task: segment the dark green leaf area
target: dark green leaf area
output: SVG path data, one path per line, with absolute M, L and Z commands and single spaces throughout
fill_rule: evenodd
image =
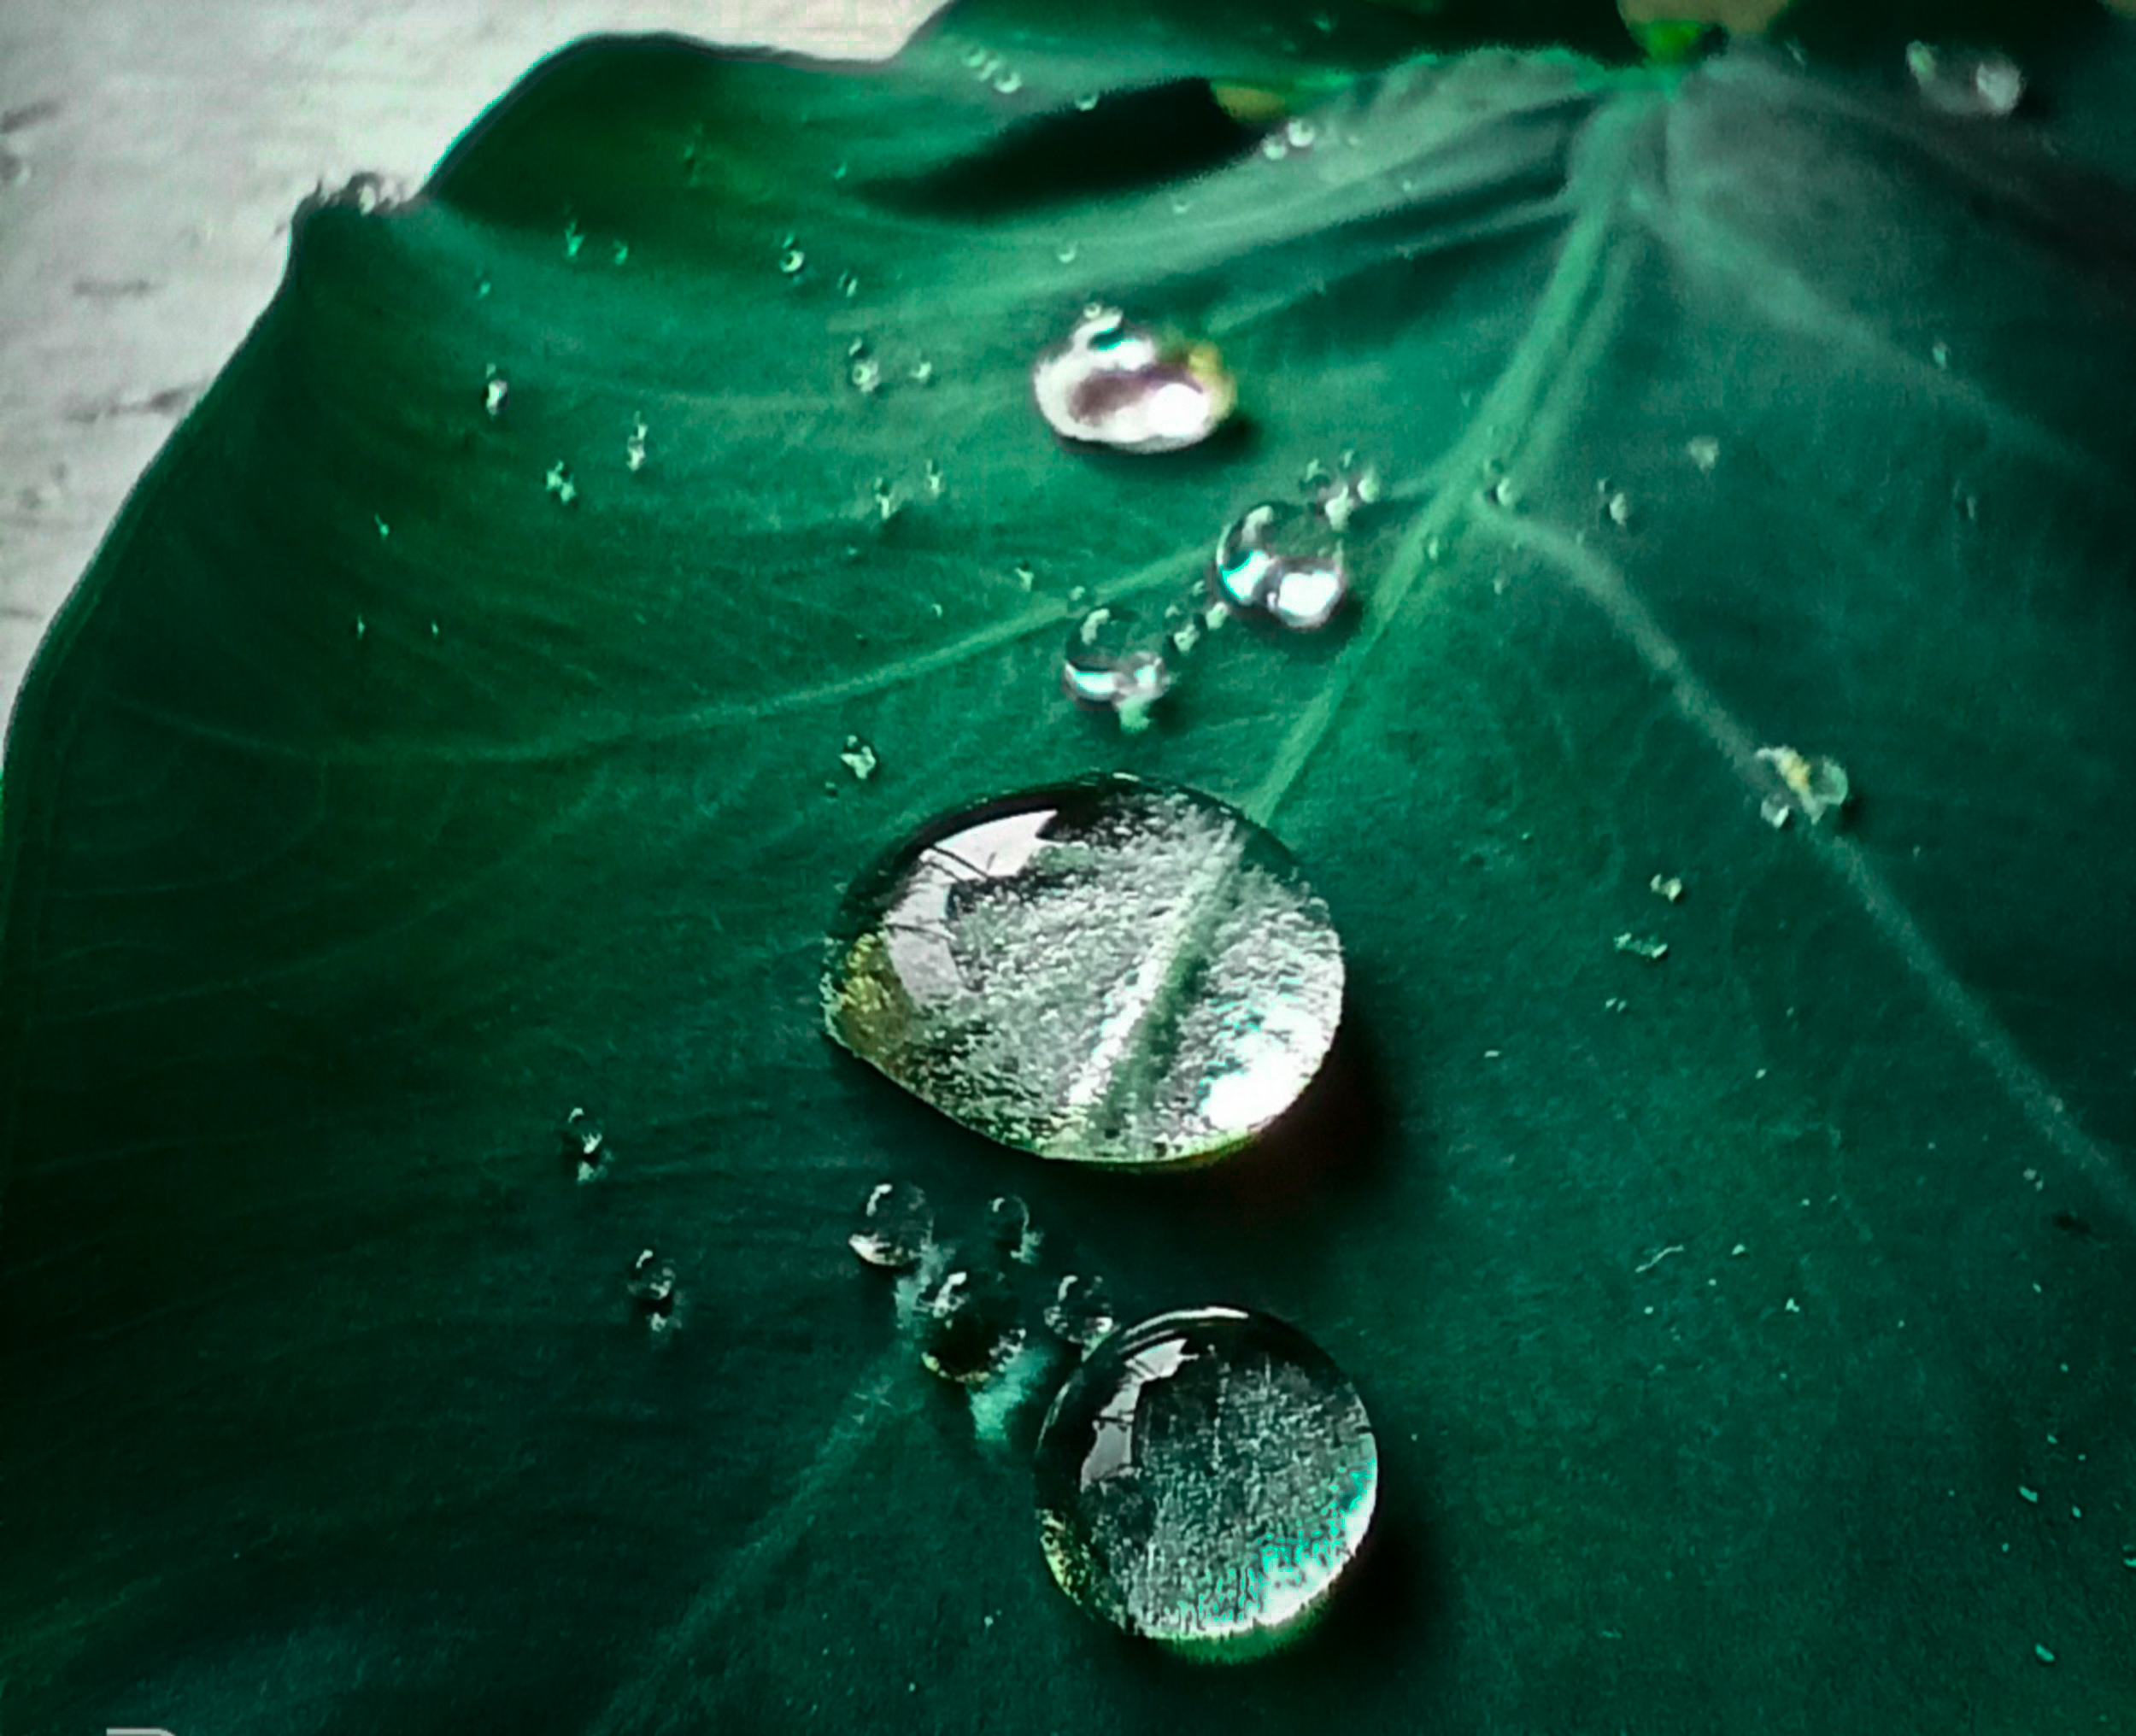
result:
M 2136 1087 L 2131 225 L 2114 85 L 2071 76 L 2022 126 L 1967 128 L 1747 44 L 1669 77 L 1499 50 L 1424 62 L 1302 22 L 1287 125 L 1231 120 L 1206 82 L 1276 79 L 1259 38 L 1227 56 L 1192 17 L 1078 44 L 1010 11 L 965 10 L 887 69 L 812 68 L 664 42 L 588 44 L 539 68 L 400 209 L 308 208 L 276 302 L 141 486 L 33 670 L 9 740 L 0 971 L 0 1367 L 9 1390 L 0 1662 L 11 1728 L 1279 1731 L 1335 1710 L 1358 1731 L 2092 1729 L 2132 1704 L 2130 1205 Z M 1064 1173 L 949 1125 L 823 1039 L 823 933 L 860 868 L 959 805 L 1112 770 L 1201 789 L 1276 833 L 1334 911 L 1350 991 L 1328 1073 L 1262 1151 L 1171 1179 Z M 989 1416 L 919 1371 L 844 1237 L 869 1186 L 915 1180 L 955 1235 L 1010 1189 L 1029 1199 L 1055 1267 L 1101 1272 L 1130 1315 L 1228 1302 L 1294 1322 L 1355 1380 L 1382 1443 L 1382 1540 L 1317 1637 L 1250 1670 L 1195 1672 L 1111 1642 L 1052 1591 L 1033 1534 L 1025 1416 Z M 1225 522 L 1346 466 L 1384 484 L 1347 530 L 1354 601 L 1319 635 L 1218 626 L 1140 734 L 1062 696 L 1061 650 L 1083 602 L 1195 600 Z M 1095 299 L 1219 345 L 1241 382 L 1239 416 L 1194 451 L 1139 460 L 1063 448 L 1030 402 L 1029 366 Z M 1854 799 L 1815 824 L 1768 759 L 1781 746 L 1843 763 Z M 629 1283 L 644 1249 L 677 1273 L 672 1319 L 657 1330 Z M 558 1138 L 574 1106 L 607 1129 L 588 1180 Z

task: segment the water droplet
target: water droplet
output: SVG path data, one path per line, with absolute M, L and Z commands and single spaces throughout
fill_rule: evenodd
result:
M 647 460 L 648 452 L 647 443 L 649 429 L 641 414 L 634 414 L 632 431 L 626 437 L 625 448 L 627 469 L 633 474 L 642 470 Z
M 902 503 L 901 496 L 885 478 L 877 477 L 871 485 L 871 500 L 881 522 L 887 523 L 900 511 Z
M 1718 439 L 1710 436 L 1693 437 L 1687 442 L 1685 450 L 1693 464 L 1702 473 L 1711 473 L 1717 464 L 1721 449 Z
M 993 88 L 1001 95 L 1012 95 L 1021 91 L 1024 85 L 1024 81 L 1019 74 L 1012 70 L 1007 70 L 997 74 L 993 81 Z
M 1039 409 L 1051 426 L 1063 437 L 1141 454 L 1177 450 L 1198 443 L 1220 425 L 1235 405 L 1236 386 L 1213 344 L 1160 339 L 1152 332 L 1126 324 L 1118 309 L 1092 305 L 1065 346 L 1042 357 L 1034 368 L 1033 386 Z
M 968 69 L 975 71 L 986 65 L 993 57 L 985 48 L 976 45 L 965 50 L 961 57 L 962 64 Z
M 1828 812 L 1836 816 L 1851 797 L 1851 781 L 1844 767 L 1837 760 L 1822 757 L 1810 758 L 1785 745 L 1759 748 L 1754 758 L 1775 769 L 1787 789 L 1787 796 L 1768 798 L 1768 806 L 1775 800 L 1801 811 L 1813 824 L 1822 822 Z M 1775 826 L 1785 820 L 1773 820 Z
M 1061 1277 L 1053 1299 L 1046 1305 L 1042 1317 L 1048 1329 L 1066 1342 L 1089 1352 L 1118 1325 L 1118 1313 L 1102 1279 L 1072 1273 Z
M 857 877 L 830 934 L 822 991 L 828 1032 L 850 1052 L 961 1124 L 1006 1145 L 1063 1159 L 1117 1165 L 1171 1165 L 1208 1160 L 1241 1147 L 1289 1108 L 1320 1068 L 1341 1017 L 1344 972 L 1341 947 L 1325 906 L 1277 841 L 1236 812 L 1195 791 L 1117 776 L 1030 791 L 937 819 Z
M 1028 563 L 1019 562 L 1012 569 L 1012 574 L 1022 589 L 1028 591 L 1033 588 L 1036 576 L 1034 568 Z
M 1668 902 L 1674 904 L 1681 901 L 1684 894 L 1685 887 L 1681 877 L 1675 876 L 1665 877 L 1658 872 L 1650 877 L 1650 890 Z
M 575 259 L 578 256 L 583 248 L 585 238 L 574 221 L 567 221 L 564 235 L 565 254 L 567 258 Z
M 1078 255 L 1078 246 L 1071 240 L 1058 244 L 1054 250 L 1054 255 L 1058 261 L 1064 265 L 1072 263 Z
M 1293 118 L 1285 124 L 1284 138 L 1291 149 L 1302 151 L 1308 150 L 1314 144 L 1317 136 L 1317 130 L 1312 122 L 1301 118 Z
M 2022 71 L 2013 61 L 2001 53 L 1978 54 L 1939 49 L 1919 40 L 1907 45 L 1906 64 L 1925 102 L 1945 114 L 1988 119 L 2003 119 L 2012 113 L 2023 97 L 2027 84 Z
M 1521 497 L 1519 488 L 1511 477 L 1501 477 L 1487 486 L 1482 494 L 1486 503 L 1499 509 L 1510 511 L 1517 507 Z
M 848 300 L 856 296 L 860 287 L 860 280 L 855 273 L 848 270 L 841 273 L 837 280 L 837 285 L 842 294 Z
M 933 1214 L 924 1193 L 912 1183 L 884 1180 L 871 1188 L 861 1208 L 861 1223 L 848 1239 L 857 1257 L 867 1264 L 889 1270 L 901 1270 L 918 1265 L 932 1241 Z
M 545 476 L 545 487 L 548 492 L 556 496 L 560 505 L 568 506 L 576 500 L 578 490 L 563 460 L 559 460 L 550 466 Z
M 1604 510 L 1611 522 L 1620 528 L 1627 527 L 1632 514 L 1628 495 L 1622 491 L 1617 491 L 1608 495 Z
M 1947 343 L 1939 341 L 1931 345 L 1931 358 L 1933 364 L 1939 370 L 1948 368 L 1950 361 L 1950 350 Z
M 912 365 L 909 372 L 909 377 L 916 384 L 925 385 L 931 382 L 935 370 L 931 361 L 923 358 Z
M 1028 1205 L 1018 1196 L 1009 1194 L 996 1197 L 989 1202 L 988 1215 L 988 1236 L 992 1244 L 1006 1258 L 1024 1265 L 1036 1264 L 1044 1238 L 1033 1223 Z
M 619 267 L 627 261 L 631 251 L 628 243 L 619 239 L 612 244 L 612 261 L 613 264 Z
M 648 1247 L 642 1250 L 632 1266 L 625 1287 L 637 1312 L 654 1336 L 663 1335 L 677 1323 L 677 1310 L 680 1297 L 673 1266 L 660 1260 L 656 1249 Z
M 848 364 L 848 378 L 852 385 L 864 396 L 873 396 L 881 387 L 883 372 L 880 362 L 871 355 L 862 354 L 854 356 Z
M 780 273 L 794 278 L 802 272 L 806 265 L 806 255 L 800 248 L 789 245 L 780 255 L 778 267 Z
M 871 778 L 878 768 L 878 758 L 872 746 L 856 736 L 848 735 L 839 757 L 842 763 L 857 781 L 865 782 Z
M 1319 1616 L 1365 1540 L 1377 1503 L 1377 1447 L 1369 1416 L 1353 1387 L 1329 1357 L 1300 1331 L 1267 1316 L 1216 1306 L 1165 1314 L 1112 1333 L 1069 1376 L 1047 1411 L 1035 1457 L 1041 1545 L 1057 1583 L 1085 1611 L 1190 1656 L 1235 1660 L 1271 1650 L 1294 1637 Z
M 1263 155 L 1270 161 L 1281 161 L 1288 155 L 1289 147 L 1287 140 L 1282 135 L 1271 133 L 1262 139 L 1260 149 Z
M 1131 731 L 1145 724 L 1150 707 L 1171 689 L 1174 677 L 1165 656 L 1165 637 L 1161 624 L 1147 623 L 1139 612 L 1124 605 L 1106 605 L 1089 610 L 1068 635 L 1062 677 L 1069 695 L 1083 704 L 1114 710 Z
M 1099 92 L 1089 92 L 1077 97 L 1074 101 L 1074 106 L 1077 111 L 1087 113 L 1094 110 L 1101 98 Z
M 390 537 L 390 527 L 387 521 L 380 515 L 373 514 L 373 521 L 377 533 L 382 540 Z
M 1183 215 L 1192 208 L 1192 201 L 1187 196 L 1175 193 L 1170 196 L 1169 202 L 1170 208 L 1174 215 Z
M 485 413 L 493 419 L 501 416 L 509 395 L 509 384 L 499 375 L 495 366 L 486 367 L 484 403 Z
M 610 1153 L 605 1141 L 605 1132 L 600 1122 L 590 1117 L 583 1107 L 573 1107 L 566 1117 L 560 1135 L 564 1159 L 574 1179 L 582 1183 L 594 1180 L 603 1171 Z
M 931 458 L 925 461 L 924 472 L 924 484 L 930 499 L 940 499 L 946 491 L 946 477 L 939 464 Z
M 1340 540 L 1323 514 L 1301 507 L 1265 502 L 1251 508 L 1224 530 L 1211 570 L 1212 590 L 1229 607 L 1263 616 L 1291 629 L 1308 630 L 1323 627 L 1340 607 L 1349 588 Z
M 912 1310 L 912 1323 L 922 1364 L 940 1378 L 964 1386 L 982 1386 L 1001 1373 L 1022 1349 L 1027 1334 L 1019 1321 L 1014 1290 L 993 1259 L 959 1258 L 938 1279 L 923 1286 Z
M 1665 957 L 1669 950 L 1668 943 L 1657 938 L 1625 932 L 1615 935 L 1614 947 L 1617 951 L 1631 954 L 1651 962 L 1657 962 Z

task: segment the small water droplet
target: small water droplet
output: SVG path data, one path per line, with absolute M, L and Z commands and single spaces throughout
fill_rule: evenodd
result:
M 630 250 L 628 243 L 619 239 L 612 244 L 612 262 L 616 266 L 621 266 L 628 261 Z
M 1684 883 L 1679 876 L 1665 876 L 1657 873 L 1650 877 L 1650 890 L 1670 904 L 1680 902 L 1684 894 Z
M 1169 202 L 1170 208 L 1174 215 L 1184 215 L 1192 208 L 1192 200 L 1184 195 L 1175 193 L 1170 196 Z
M 983 47 L 976 45 L 965 50 L 960 59 L 965 68 L 975 71 L 987 65 L 994 57 Z
M 1521 497 L 1520 490 L 1511 477 L 1501 477 L 1490 484 L 1482 492 L 1485 503 L 1499 509 L 1509 511 L 1517 507 Z
M 564 246 L 566 257 L 575 260 L 582 250 L 585 238 L 573 220 L 567 222 L 564 233 Z
M 1943 50 L 1917 40 L 1908 44 L 1905 56 L 1907 66 L 1922 97 L 1932 107 L 1945 114 L 1985 119 L 2004 119 L 2014 112 L 2023 97 L 2027 84 L 2021 68 L 2004 54 Z
M 923 1285 L 912 1311 L 912 1323 L 921 1362 L 930 1373 L 960 1386 L 981 1386 L 994 1379 L 1013 1360 L 1024 1345 L 1027 1334 L 1020 1322 L 1013 1288 L 992 1258 L 959 1258 L 934 1282 Z
M 478 298 L 487 298 L 492 292 L 492 284 L 490 279 L 486 274 L 478 278 L 476 284 L 476 294 Z
M 356 638 L 360 641 L 364 637 L 367 630 L 364 618 L 359 613 L 354 619 L 354 632 Z
M 857 736 L 848 735 L 839 757 L 842 762 L 858 781 L 866 782 L 874 775 L 878 766 L 878 758 L 872 746 Z
M 1036 576 L 1035 570 L 1029 563 L 1020 562 L 1012 566 L 1012 572 L 1022 589 L 1028 591 L 1033 588 Z
M 1801 811 L 1813 824 L 1821 823 L 1828 813 L 1836 816 L 1851 798 L 1851 782 L 1846 770 L 1835 759 L 1807 756 L 1785 745 L 1759 748 L 1754 758 L 1774 768 L 1787 790 L 1787 797 L 1776 798 Z
M 946 491 L 946 477 L 939 464 L 931 458 L 925 461 L 924 472 L 924 485 L 930 499 L 940 499 Z
M 1711 473 L 1717 464 L 1721 449 L 1718 439 L 1710 436 L 1693 437 L 1687 442 L 1685 450 L 1693 465 L 1703 473 Z
M 1136 1167 L 1203 1162 L 1241 1147 L 1288 1109 L 1317 1071 L 1333 1040 L 1342 1000 L 1342 953 L 1325 906 L 1279 843 L 1235 811 L 1193 790 L 1115 776 L 1023 793 L 935 820 L 855 878 L 829 939 L 822 993 L 828 1032 L 853 1053 L 963 1125 L 1008 1146 L 1070 1160 Z
M 848 1245 L 865 1263 L 888 1270 L 902 1270 L 918 1265 L 933 1241 L 933 1212 L 924 1193 L 913 1183 L 885 1180 L 871 1188 L 862 1205 L 859 1227 L 848 1236 Z
M 1302 118 L 1294 117 L 1287 121 L 1284 131 L 1284 138 L 1291 149 L 1302 151 L 1308 150 L 1314 144 L 1317 137 L 1317 129 L 1312 123 Z
M 885 478 L 877 477 L 871 485 L 871 499 L 880 521 L 887 524 L 901 509 L 902 501 L 899 494 Z
M 484 407 L 486 413 L 493 419 L 501 417 L 509 395 L 509 383 L 499 376 L 493 365 L 487 370 L 484 398 Z
M 1605 507 L 1606 515 L 1612 524 L 1620 528 L 1628 527 L 1631 515 L 1631 508 L 1628 496 L 1622 490 L 1608 495 Z
M 649 428 L 641 414 L 634 414 L 632 430 L 626 438 L 625 446 L 626 466 L 631 472 L 636 473 L 642 470 L 647 460 Z
M 864 396 L 873 396 L 882 385 L 883 372 L 880 361 L 870 355 L 861 354 L 854 357 L 848 364 L 848 378 L 851 384 Z
M 1614 946 L 1617 951 L 1631 954 L 1651 962 L 1657 962 L 1665 957 L 1669 950 L 1668 943 L 1656 937 L 1639 935 L 1630 932 L 1623 932 L 1615 936 Z
M 789 245 L 779 255 L 778 270 L 790 278 L 799 275 L 806 267 L 806 255 L 800 248 Z
M 1365 1541 L 1376 1505 L 1378 1464 L 1374 1429 L 1356 1391 L 1325 1352 L 1296 1329 L 1267 1316 L 1214 1306 L 1165 1314 L 1113 1331 L 1065 1381 L 1046 1416 L 1035 1458 L 1041 1545 L 1057 1583 L 1080 1608 L 1126 1631 L 1191 1656 L 1236 1660 L 1274 1649 L 1304 1631 L 1322 1613 Z
M 1077 111 L 1087 113 L 1097 108 L 1101 96 L 1097 92 L 1089 92 L 1079 96 L 1074 99 L 1074 106 Z
M 1270 161 L 1281 161 L 1288 155 L 1289 148 L 1287 139 L 1282 135 L 1272 133 L 1264 138 L 1260 145 L 1261 154 Z
M 914 363 L 909 370 L 909 377 L 916 384 L 925 385 L 930 383 L 935 372 L 934 364 L 923 357 Z
M 848 177 L 849 171 L 849 164 L 842 159 L 831 170 L 830 178 L 835 181 L 842 181 Z
M 573 1107 L 566 1117 L 560 1136 L 566 1167 L 578 1182 L 594 1181 L 603 1170 L 610 1155 L 602 1126 L 582 1107 Z
M 1006 1194 L 992 1199 L 988 1208 L 988 1237 L 994 1246 L 1006 1258 L 1027 1266 L 1036 1263 L 1044 1237 L 1033 1223 L 1029 1206 L 1018 1195 Z
M 545 476 L 545 487 L 548 492 L 556 496 L 560 505 L 569 506 L 576 500 L 578 490 L 563 460 L 559 460 L 550 466 Z
M 1012 95 L 1021 91 L 1024 85 L 1021 75 L 1012 70 L 1005 70 L 995 76 L 993 81 L 993 87 L 998 94 Z
M 1939 370 L 1947 369 L 1950 363 L 1950 350 L 1947 343 L 1939 341 L 1931 345 L 1931 361 Z
M 1236 385 L 1213 344 L 1160 339 L 1149 331 L 1126 324 L 1118 309 L 1091 305 L 1064 347 L 1042 355 L 1033 370 L 1033 390 L 1041 413 L 1055 431 L 1068 439 L 1139 453 L 1171 452 L 1199 443 L 1223 423 L 1236 403 Z
M 1174 677 L 1165 655 L 1165 638 L 1161 624 L 1148 622 L 1133 607 L 1117 604 L 1095 607 L 1083 616 L 1068 636 L 1063 669 L 1064 685 L 1071 697 L 1090 707 L 1110 709 L 1120 714 L 1124 727 L 1137 730 L 1146 722 L 1149 708 L 1170 689 Z
M 1047 1328 L 1063 1340 L 1088 1352 L 1113 1330 L 1118 1323 L 1117 1310 L 1101 1278 L 1071 1273 L 1060 1278 L 1054 1298 L 1045 1306 L 1043 1317 Z
M 635 1310 L 654 1336 L 663 1335 L 677 1323 L 677 1310 L 681 1297 L 672 1264 L 661 1261 L 656 1249 L 648 1247 L 642 1250 L 632 1266 L 625 1287 Z
M 389 538 L 390 535 L 390 528 L 387 521 L 381 516 L 374 514 L 373 520 L 377 533 L 382 540 Z
M 1323 514 L 1301 507 L 1265 502 L 1253 507 L 1224 530 L 1209 574 L 1212 593 L 1229 607 L 1262 616 L 1288 628 L 1309 631 L 1327 625 L 1348 592 L 1348 578 L 1340 540 Z
M 1078 255 L 1078 247 L 1072 240 L 1059 243 L 1054 249 L 1054 256 L 1059 262 L 1064 265 L 1072 263 Z

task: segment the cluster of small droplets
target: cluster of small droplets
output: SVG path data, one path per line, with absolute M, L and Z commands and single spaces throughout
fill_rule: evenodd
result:
M 634 414 L 632 430 L 626 437 L 625 447 L 626 468 L 635 474 L 643 469 L 647 460 L 649 429 L 642 414 Z
M 871 396 L 878 391 L 883 383 L 883 370 L 880 361 L 871 354 L 865 339 L 855 338 L 848 347 L 848 378 L 852 386 L 865 396 Z
M 962 57 L 964 67 L 972 73 L 977 81 L 989 85 L 1000 95 L 1014 95 L 1024 88 L 1024 79 L 999 55 L 976 45 L 965 50 Z

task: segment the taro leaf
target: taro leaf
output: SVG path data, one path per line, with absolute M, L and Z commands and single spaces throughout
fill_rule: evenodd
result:
M 2136 225 L 2127 186 L 2127 29 L 2012 129 L 1936 120 L 1893 85 L 1740 44 L 1673 81 L 1538 52 L 1395 66 L 1317 99 L 1310 146 L 1272 160 L 1193 79 L 1269 80 L 1282 38 L 1240 24 L 1235 53 L 1153 9 L 1067 41 L 955 17 L 889 70 L 804 68 L 658 42 L 589 44 L 537 70 L 404 209 L 330 200 L 303 214 L 283 292 L 139 490 L 36 666 L 11 732 L 6 806 L 3 1674 L 10 1729 L 1272 1730 L 1333 1715 L 1354 1730 L 2090 1729 L 2136 1704 L 2130 1147 L 2136 1140 L 2131 830 Z M 1336 912 L 1352 966 L 1347 1035 L 1297 1127 L 1257 1158 L 1170 1182 L 1059 1172 L 946 1125 L 822 1038 L 818 940 L 850 874 L 953 803 L 1108 768 L 1177 780 L 1247 808 L 1289 844 Z M 1380 1548 L 1319 1637 L 1250 1670 L 1197 1673 L 1109 1641 L 1048 1586 L 1022 1463 L 895 1347 L 886 1299 L 843 1246 L 852 1207 L 886 1173 L 919 1181 L 953 1229 L 1008 1187 L 1029 1194 L 1052 1260 L 1105 1273 L 1130 1313 L 1223 1300 L 1280 1313 L 1329 1349 L 1373 1407 L 1385 1453 Z M 1191 584 L 1225 516 L 1353 448 L 1389 485 L 1352 535 L 1359 607 L 1318 637 L 1216 634 L 1153 728 L 1129 738 L 1056 691 L 1070 588 L 1156 602 Z M 1066 453 L 1030 413 L 1024 366 L 1094 293 L 1218 338 L 1245 384 L 1234 437 L 1163 461 Z M 1843 829 L 1760 824 L 1774 743 L 1841 759 L 1858 794 Z M 611 1153 L 583 1186 L 556 1153 L 570 1107 L 602 1118 Z M 680 1287 L 657 1343 L 627 1285 L 648 1246 Z M 1358 70 L 1334 48 L 1287 62 L 1300 90 Z M 854 340 L 883 368 L 872 395 L 847 384 Z

